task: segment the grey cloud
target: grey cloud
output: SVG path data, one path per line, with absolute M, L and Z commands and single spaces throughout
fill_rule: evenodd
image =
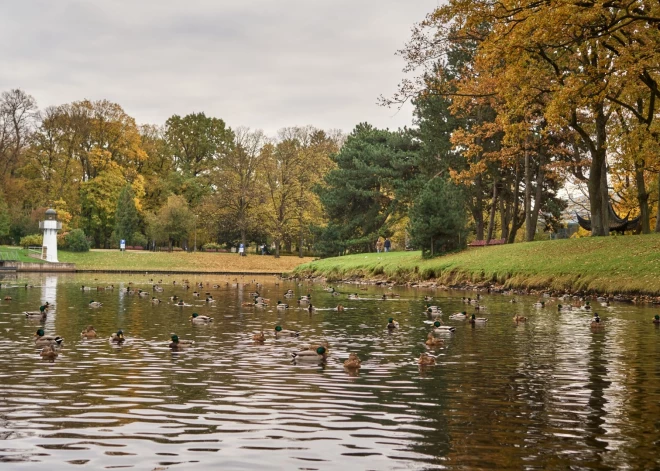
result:
M 410 27 L 437 6 L 437 1 L 367 0 L 280 0 L 222 1 L 200 0 L 175 1 L 139 0 L 27 0 L 5 2 L 0 23 L 3 65 L 0 69 L 0 90 L 19 87 L 36 97 L 41 107 L 83 99 L 108 99 L 121 104 L 139 123 L 163 123 L 169 115 L 200 111 L 222 118 L 232 127 L 243 125 L 263 129 L 272 134 L 280 127 L 310 124 L 324 128 L 339 128 L 349 132 L 356 123 L 366 121 L 381 127 L 397 128 L 411 123 L 410 106 L 398 112 L 375 105 L 378 94 L 391 94 L 402 77 L 403 60 L 393 54 L 408 40 Z

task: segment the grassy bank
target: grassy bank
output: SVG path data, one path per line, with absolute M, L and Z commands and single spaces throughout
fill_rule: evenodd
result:
M 602 293 L 631 293 L 660 294 L 660 234 L 640 236 L 619 236 L 548 241 L 470 249 L 466 251 L 429 260 L 422 259 L 420 252 L 394 252 L 386 254 L 360 254 L 321 260 L 299 266 L 294 273 L 301 275 L 326 277 L 336 279 L 355 277 L 376 278 L 381 277 L 397 281 L 418 281 L 435 279 L 442 283 L 494 281 L 509 287 L 544 288 L 579 290 L 590 290 Z
M 28 250 L 16 247 L 0 246 L 0 253 L 3 257 L 8 257 L 9 259 L 21 262 L 38 263 L 46 263 L 39 259 L 33 258 L 28 256 Z
M 302 263 L 311 262 L 311 258 L 301 258 L 289 256 L 276 259 L 271 256 L 249 255 L 245 257 L 240 257 L 236 254 L 218 253 L 153 252 L 143 251 L 130 251 L 122 253 L 116 250 L 93 250 L 86 253 L 77 253 L 62 251 L 57 252 L 59 261 L 65 263 L 75 263 L 78 270 L 130 270 L 153 271 L 210 272 L 231 272 L 278 273 L 289 272 Z M 19 261 L 40 263 L 41 261 L 27 256 L 27 250 L 2 246 L 0 252 L 12 255 Z

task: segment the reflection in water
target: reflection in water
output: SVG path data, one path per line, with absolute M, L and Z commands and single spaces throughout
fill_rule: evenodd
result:
M 25 289 L 19 279 L 9 289 L 14 300 L 0 305 L 0 355 L 0 379 L 4 385 L 0 401 L 0 462 L 21 464 L 22 469 L 130 467 L 136 469 L 177 466 L 183 469 L 440 469 L 567 469 L 650 469 L 659 465 L 655 452 L 660 398 L 659 331 L 650 324 L 651 310 L 619 304 L 603 315 L 604 328 L 595 333 L 589 328 L 590 312 L 558 312 L 552 300 L 546 309 L 532 309 L 535 297 L 510 304 L 505 296 L 485 296 L 489 322 L 481 327 L 447 319 L 449 313 L 465 310 L 461 292 L 434 293 L 435 303 L 443 307 L 445 322 L 456 327 L 456 333 L 443 335 L 444 345 L 430 348 L 424 344 L 431 324 L 423 311 L 425 292 L 403 288 L 396 290 L 402 298 L 382 300 L 383 288 L 371 287 L 356 300 L 333 296 L 312 284 L 275 283 L 265 278 L 259 292 L 274 304 L 289 287 L 298 295 L 311 293 L 317 310 L 313 315 L 290 300 L 291 309 L 241 307 L 257 287 L 248 278 L 188 277 L 192 283 L 204 281 L 204 288 L 183 289 L 180 277 L 163 276 L 162 305 L 153 305 L 148 297 L 126 294 L 119 287 L 151 289 L 148 276 L 112 276 L 51 275 L 26 279 L 41 289 Z M 44 301 L 56 304 L 43 329 L 65 337 L 65 345 L 55 363 L 42 362 L 31 338 L 36 326 L 20 314 Z M 328 340 L 330 355 L 326 364 L 293 364 L 290 351 Z M 188 350 L 173 353 L 168 347 L 171 332 L 196 343 Z M 300 338 L 273 338 L 274 325 L 301 331 Z M 361 370 L 347 370 L 342 366 L 350 351 L 362 359 Z M 436 355 L 436 366 L 420 367 L 416 362 L 423 351 Z M 190 323 L 192 311 L 215 318 L 210 326 Z M 99 339 L 80 339 L 80 331 L 88 324 L 96 326 Z M 121 327 L 127 339 L 122 345 L 112 345 L 107 338 Z M 211 305 L 191 294 L 210 291 L 217 302 Z M 80 291 L 80 285 L 116 287 L 114 291 Z M 191 307 L 180 307 L 164 300 L 178 295 Z M 265 343 L 255 343 L 251 336 L 263 329 L 267 336 Z M 401 324 L 392 332 L 385 327 L 390 316 Z M 511 322 L 514 314 L 529 316 L 527 324 Z M 90 298 L 104 303 L 100 309 L 89 308 Z M 339 301 L 347 308 L 342 313 L 333 310 Z M 356 288 L 338 286 L 339 292 L 354 292 Z

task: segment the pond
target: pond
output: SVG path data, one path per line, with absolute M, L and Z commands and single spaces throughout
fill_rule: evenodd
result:
M 0 299 L 11 295 L 12 301 L 0 301 L 0 382 L 0 467 L 29 470 L 126 468 L 135 470 L 172 469 L 292 470 L 503 469 L 648 469 L 660 467 L 657 448 L 660 438 L 660 330 L 650 321 L 656 312 L 652 307 L 618 303 L 607 306 L 591 301 L 603 320 L 601 329 L 590 329 L 591 311 L 558 312 L 556 304 L 569 302 L 546 298 L 545 308 L 534 307 L 538 297 L 483 295 L 478 316 L 489 318 L 482 326 L 449 319 L 451 313 L 476 310 L 461 300 L 474 292 L 334 285 L 341 294 L 335 297 L 320 284 L 279 281 L 272 277 L 257 279 L 263 286 L 257 288 L 251 277 L 136 275 L 93 275 L 25 275 L 1 280 Z M 432 304 L 442 307 L 444 324 L 456 327 L 455 333 L 440 334 L 445 344 L 430 349 L 424 344 L 431 327 L 423 296 L 433 296 Z M 59 356 L 52 362 L 41 359 L 32 337 L 40 326 L 48 334 L 65 338 Z M 326 340 L 330 352 L 325 364 L 292 362 L 291 351 Z M 44 322 L 27 320 L 22 311 L 35 310 L 46 301 L 54 305 Z M 266 308 L 242 307 L 256 289 L 272 303 Z M 173 353 L 169 347 L 171 333 L 196 343 L 188 349 Z M 342 367 L 351 351 L 363 361 L 358 372 Z M 300 336 L 274 339 L 274 326 L 300 331 Z M 193 312 L 215 318 L 211 325 L 193 325 L 189 319 Z M 294 300 L 309 293 L 317 310 L 311 314 Z M 419 367 L 417 360 L 424 351 L 437 356 L 435 366 Z M 81 340 L 80 331 L 92 323 L 100 338 Z M 154 294 L 164 302 L 151 304 L 152 284 L 161 280 L 164 291 Z M 122 328 L 126 341 L 116 346 L 107 339 Z M 80 285 L 112 286 L 115 290 L 83 291 Z M 149 291 L 149 298 L 124 292 L 129 287 Z M 253 342 L 252 336 L 263 329 L 267 338 L 263 344 Z M 191 306 L 178 307 L 167 298 L 177 295 Z M 289 310 L 274 309 L 277 299 L 291 303 Z M 399 329 L 386 329 L 390 316 L 398 321 Z M 514 323 L 513 315 L 528 316 L 526 323 Z M 282 297 L 289 288 L 296 294 L 292 300 Z M 211 293 L 216 303 L 205 303 L 205 292 Z M 103 303 L 99 308 L 88 307 L 91 300 Z M 192 285 L 188 290 L 181 285 L 186 277 Z M 359 299 L 348 299 L 348 293 L 358 293 Z M 340 303 L 345 311 L 332 310 Z

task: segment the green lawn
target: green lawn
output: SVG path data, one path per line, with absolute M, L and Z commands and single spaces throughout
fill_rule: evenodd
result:
M 7 256 L 13 260 L 16 260 L 20 262 L 39 263 L 45 263 L 44 261 L 36 258 L 29 257 L 27 249 L 24 249 L 17 247 L 0 246 L 0 254 L 2 254 L 2 260 Z
M 417 281 L 435 279 L 444 284 L 461 281 L 495 281 L 510 287 L 546 287 L 555 289 L 590 290 L 601 292 L 660 294 L 660 234 L 635 236 L 617 236 L 523 243 L 470 249 L 466 251 L 429 260 L 422 259 L 420 252 L 402 252 L 359 254 L 321 260 L 300 266 L 294 272 L 299 275 L 320 276 L 336 279 L 355 277 L 375 278 L 380 277 L 398 281 Z
M 240 272 L 281 273 L 291 271 L 302 263 L 309 262 L 311 258 L 300 258 L 292 256 L 283 257 L 276 259 L 272 256 L 264 256 L 253 254 L 243 257 L 230 253 L 210 253 L 198 252 L 194 253 L 178 252 L 171 252 L 127 251 L 123 253 L 117 250 L 93 250 L 85 253 L 77 253 L 62 251 L 58 251 L 58 258 L 60 262 L 75 263 L 77 270 L 125 270 L 203 272 Z

